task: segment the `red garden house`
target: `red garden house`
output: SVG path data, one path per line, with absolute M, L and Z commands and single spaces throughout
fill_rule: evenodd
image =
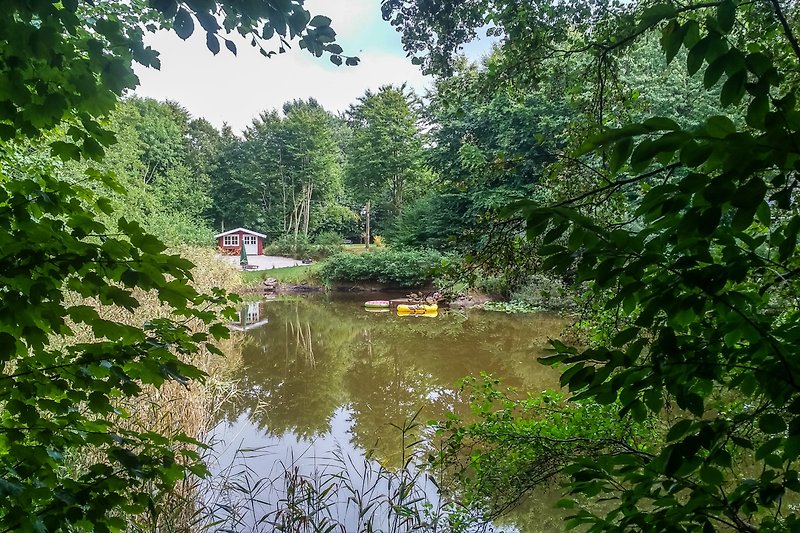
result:
M 238 228 L 214 235 L 218 242 L 219 249 L 223 254 L 230 255 L 239 255 L 241 252 L 241 247 L 244 246 L 247 255 L 262 255 L 264 243 L 264 239 L 268 236 L 257 232 L 243 228 Z

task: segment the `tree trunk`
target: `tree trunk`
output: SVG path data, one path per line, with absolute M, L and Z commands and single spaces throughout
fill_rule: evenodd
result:
M 392 204 L 393 211 L 395 215 L 399 215 L 401 211 L 403 202 L 403 198 L 404 180 L 402 176 L 394 176 L 392 180 Z
M 370 206 L 370 200 L 367 200 L 366 205 L 366 233 L 365 237 L 366 249 L 369 249 L 370 245 Z
M 305 187 L 305 201 L 304 224 L 304 235 L 308 237 L 310 214 L 311 203 L 311 199 L 313 192 L 313 184 L 307 184 Z

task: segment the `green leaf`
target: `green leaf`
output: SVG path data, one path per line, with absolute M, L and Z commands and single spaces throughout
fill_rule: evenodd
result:
M 768 413 L 761 416 L 758 420 L 758 426 L 765 434 L 773 434 L 785 432 L 787 426 L 783 418 L 779 415 L 775 413 Z
M 708 160 L 712 153 L 713 153 L 714 145 L 710 143 L 699 143 L 694 140 L 690 140 L 681 147 L 680 156 L 681 163 L 688 167 L 698 167 Z
M 0 332 L 0 363 L 7 361 L 16 354 L 17 346 L 16 339 L 14 336 L 4 332 Z
M 631 327 L 622 331 L 615 336 L 612 341 L 612 345 L 617 347 L 621 347 L 635 339 L 640 333 L 641 329 L 637 327 Z
M 736 232 L 741 232 L 747 230 L 752 225 L 756 212 L 756 206 L 737 209 L 731 224 L 731 229 Z
M 322 27 L 330 26 L 332 21 L 329 17 L 324 16 L 320 15 L 317 15 L 312 18 L 308 24 L 309 26 L 317 28 Z
M 176 0 L 150 0 L 149 3 L 152 7 L 159 11 L 168 18 L 173 17 L 177 11 L 178 7 L 178 4 Z
M 156 237 L 152 235 L 141 233 L 143 234 L 133 234 L 130 236 L 132 244 L 146 253 L 158 254 L 166 250 L 166 246 Z
M 633 140 L 630 136 L 622 139 L 616 144 L 609 160 L 609 169 L 612 173 L 616 173 L 624 164 L 632 153 L 633 147 Z
M 656 4 L 644 10 L 640 18 L 638 29 L 644 29 L 654 25 L 666 19 L 677 17 L 677 11 L 673 5 L 664 3 Z
M 771 222 L 771 210 L 768 202 L 764 201 L 758 206 L 756 213 L 758 219 L 761 224 L 765 226 L 769 226 Z
M 675 120 L 667 117 L 657 116 L 655 117 L 650 117 L 641 124 L 651 131 L 665 130 L 676 131 L 682 130 L 680 126 Z
M 181 39 L 186 40 L 191 36 L 194 30 L 194 23 L 191 16 L 188 11 L 181 7 L 178 11 L 173 22 L 173 27 L 175 32 Z
M 679 24 L 677 20 L 671 20 L 664 28 L 662 31 L 661 45 L 664 52 L 668 64 L 672 62 L 682 46 L 687 27 Z
M 716 18 L 720 28 L 723 32 L 728 33 L 732 30 L 735 22 L 736 12 L 736 4 L 731 0 L 723 0 L 717 7 L 717 16 Z
M 708 118 L 705 123 L 704 128 L 705 131 L 709 136 L 717 138 L 724 138 L 731 134 L 736 132 L 736 128 L 733 122 L 728 117 L 720 115 L 715 115 Z
M 724 482 L 724 477 L 720 470 L 710 466 L 705 465 L 700 468 L 700 479 L 704 482 L 715 487 L 719 486 Z
M 767 185 L 760 177 L 755 176 L 742 186 L 738 188 L 731 199 L 731 204 L 736 207 L 747 209 L 752 209 L 754 213 L 756 208 L 762 203 L 767 192 Z
M 220 45 L 218 40 L 216 36 L 212 33 L 208 32 L 206 35 L 206 45 L 208 49 L 216 56 L 220 51 Z
M 769 97 L 765 94 L 761 94 L 754 97 L 748 106 L 746 117 L 746 121 L 747 125 L 753 128 L 759 129 L 764 127 L 767 114 L 769 111 Z
M 667 442 L 671 442 L 676 441 L 682 438 L 686 435 L 692 430 L 695 423 L 693 419 L 683 419 L 673 424 L 668 433 L 666 438 Z
M 727 62 L 727 55 L 722 55 L 709 64 L 705 71 L 703 79 L 703 84 L 705 89 L 709 89 L 715 85 L 720 79 L 726 68 Z
M 569 509 L 575 508 L 577 504 L 574 500 L 570 499 L 560 499 L 554 506 L 558 508 Z
M 728 78 L 728 79 L 723 85 L 720 96 L 720 101 L 724 108 L 725 107 L 739 103 L 742 99 L 745 93 L 745 86 L 747 79 L 746 73 L 743 71 L 739 71 Z
M 800 457 L 800 436 L 790 436 L 789 438 L 785 439 L 785 443 L 783 447 L 783 456 L 785 461 L 793 461 Z
M 234 42 L 228 39 L 224 39 L 225 45 L 226 47 L 233 55 L 237 55 L 237 48 Z
M 777 437 L 768 440 L 757 449 L 755 455 L 755 460 L 760 461 L 771 454 L 780 448 L 784 441 L 783 437 Z
M 689 136 L 682 132 L 670 132 L 657 139 L 652 140 L 648 139 L 641 141 L 632 154 L 630 160 L 634 169 L 640 169 L 644 168 L 652 162 L 656 155 L 663 154 L 671 154 L 680 148 L 687 140 Z
M 707 35 L 695 44 L 695 45 L 691 47 L 687 56 L 687 67 L 688 73 L 692 76 L 700 70 L 705 59 L 710 43 L 710 39 Z
M 773 62 L 768 56 L 760 52 L 755 52 L 747 55 L 745 59 L 745 63 L 748 69 L 751 72 L 760 78 L 773 68 Z

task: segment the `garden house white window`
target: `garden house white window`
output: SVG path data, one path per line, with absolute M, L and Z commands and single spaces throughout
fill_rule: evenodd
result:
M 224 246 L 239 246 L 239 236 L 240 235 L 237 234 L 233 235 L 228 235 L 224 236 L 224 240 L 223 242 Z

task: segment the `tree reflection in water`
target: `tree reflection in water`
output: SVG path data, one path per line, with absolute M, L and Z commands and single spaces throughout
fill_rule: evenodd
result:
M 440 419 L 449 411 L 467 415 L 469 406 L 459 393 L 458 381 L 465 376 L 488 373 L 501 379 L 503 384 L 529 392 L 558 387 L 558 372 L 538 364 L 535 358 L 545 352 L 548 338 L 556 337 L 565 325 L 562 319 L 547 315 L 512 315 L 479 311 L 442 313 L 436 318 L 399 317 L 389 313 L 366 313 L 360 300 L 316 296 L 296 297 L 260 303 L 261 326 L 244 333 L 243 365 L 236 377 L 240 383 L 240 395 L 224 406 L 216 433 L 218 450 L 227 449 L 220 463 L 233 460 L 232 450 L 241 445 L 253 448 L 270 446 L 270 453 L 259 459 L 257 471 L 274 472 L 274 463 L 303 456 L 303 461 L 319 464 L 320 458 L 338 448 L 363 457 L 368 449 L 382 466 L 400 467 L 403 447 L 397 427 L 420 411 L 418 420 Z

